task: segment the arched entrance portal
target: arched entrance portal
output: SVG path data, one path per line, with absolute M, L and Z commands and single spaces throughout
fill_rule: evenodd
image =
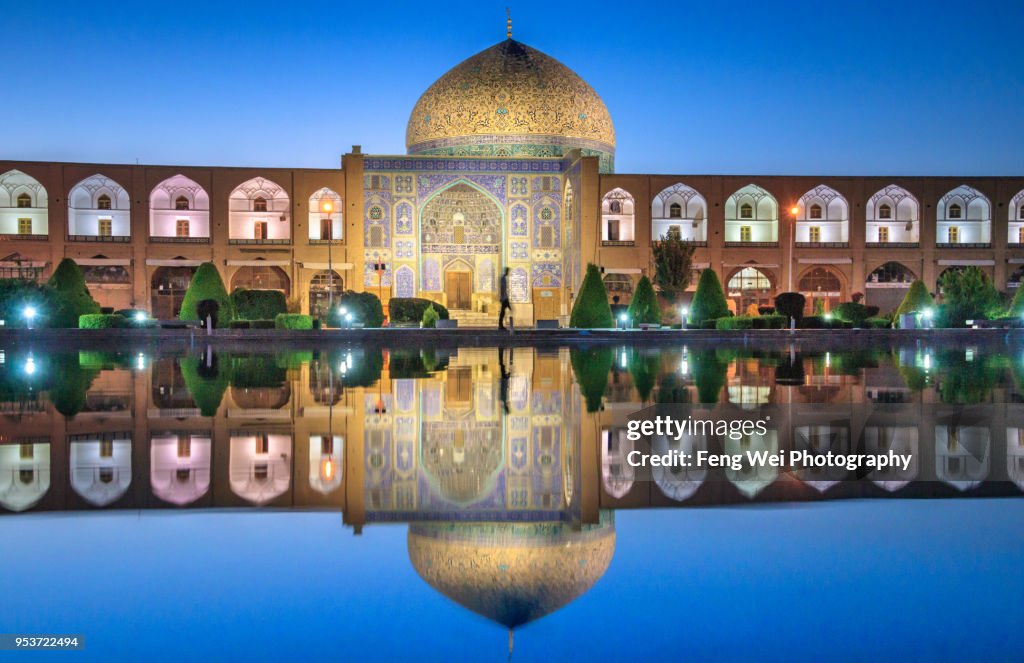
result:
M 899 262 L 891 261 L 879 266 L 870 273 L 865 282 L 865 304 L 878 307 L 883 314 L 895 311 L 903 300 L 909 287 L 917 277 L 908 267 Z
M 239 268 L 232 277 L 231 284 L 231 290 L 239 288 L 261 290 L 277 290 L 283 292 L 286 298 L 290 296 L 290 282 L 288 276 L 279 266 L 245 266 Z
M 745 267 L 735 271 L 728 281 L 728 296 L 736 307 L 735 313 L 743 316 L 751 305 L 759 307 L 773 307 L 774 289 L 772 281 L 768 274 L 755 267 Z
M 196 268 L 191 266 L 172 267 L 164 266 L 156 269 L 153 274 L 151 282 L 152 317 L 159 319 L 174 319 L 179 315 L 183 299 Z
M 344 283 L 342 277 L 335 270 L 332 277 L 331 272 L 325 270 L 315 274 L 311 280 L 309 288 L 309 305 L 310 315 L 322 320 L 326 319 L 329 303 L 331 299 L 332 282 L 333 280 L 333 300 L 337 303 L 344 291 Z
M 842 301 L 843 297 L 841 278 L 831 269 L 826 267 L 814 267 L 803 274 L 798 283 L 798 291 L 805 296 L 805 315 L 812 315 L 816 313 L 825 313 L 831 310 Z
M 501 272 L 502 210 L 490 196 L 466 182 L 458 182 L 434 195 L 422 208 L 420 218 L 421 257 L 425 264 L 428 259 L 442 266 L 442 277 L 438 285 L 442 288 L 446 307 L 455 310 L 485 310 L 489 313 L 497 313 L 497 280 L 493 275 Z

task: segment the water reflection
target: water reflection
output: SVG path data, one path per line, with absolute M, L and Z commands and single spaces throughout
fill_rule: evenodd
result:
M 114 508 L 253 507 L 338 510 L 354 535 L 377 523 L 408 523 L 408 555 L 423 580 L 454 601 L 510 629 L 547 614 L 580 596 L 606 572 L 615 548 L 614 509 L 861 497 L 1016 495 L 1024 488 L 1024 413 L 1021 409 L 1022 361 L 997 351 L 916 347 L 842 353 L 784 348 L 774 351 L 733 348 L 400 348 L 355 347 L 328 351 L 232 352 L 210 348 L 184 353 L 43 352 L 11 347 L 0 354 L 0 507 L 9 512 Z M 766 434 L 722 439 L 697 434 L 652 438 L 649 449 L 658 454 L 719 450 L 734 453 L 805 449 L 812 453 L 911 453 L 911 465 L 856 473 L 841 467 L 803 469 L 749 464 L 720 468 L 634 468 L 628 454 L 645 446 L 627 438 L 627 418 L 647 405 L 685 403 L 712 417 L 775 408 Z

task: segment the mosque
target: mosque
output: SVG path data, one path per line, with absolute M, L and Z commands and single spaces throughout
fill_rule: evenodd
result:
M 567 317 L 587 263 L 600 265 L 610 295 L 628 303 L 637 279 L 651 271 L 651 243 L 672 235 L 695 245 L 694 269 L 715 268 L 736 311 L 770 302 L 778 292 L 797 290 L 808 296 L 808 306 L 826 309 L 860 291 L 884 312 L 897 306 L 910 282 L 920 277 L 932 288 L 943 271 L 977 265 L 1004 291 L 1016 288 L 1024 271 L 1024 177 L 855 177 L 614 174 L 615 130 L 608 110 L 598 93 L 566 65 L 512 38 L 510 21 L 506 39 L 461 62 L 434 82 L 413 106 L 406 130 L 407 155 L 370 155 L 354 145 L 337 169 L 244 168 L 0 161 L 0 276 L 46 277 L 63 257 L 76 259 L 101 306 L 144 308 L 161 319 L 176 315 L 192 273 L 201 262 L 213 261 L 228 286 L 284 291 L 294 309 L 323 316 L 330 290 L 366 290 L 379 294 L 385 305 L 391 297 L 424 297 L 443 303 L 467 324 L 495 321 L 500 273 L 509 268 L 512 311 L 519 324 Z

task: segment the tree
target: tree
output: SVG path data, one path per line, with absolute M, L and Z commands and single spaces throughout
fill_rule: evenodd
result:
M 643 276 L 638 284 L 628 309 L 628 315 L 633 324 L 647 323 L 652 324 L 661 324 L 661 313 L 657 298 L 650 280 L 647 276 Z
M 383 308 L 380 300 L 375 293 L 367 292 L 357 292 L 349 290 L 342 294 L 333 310 L 328 313 L 328 325 L 336 327 L 349 327 L 355 324 L 360 324 L 365 328 L 378 328 L 383 326 L 384 320 Z M 346 311 L 345 315 L 340 314 L 342 309 Z M 351 320 L 347 319 L 348 314 L 352 316 Z
M 602 409 L 602 401 L 608 382 L 608 378 L 614 359 L 613 350 L 609 348 L 580 349 L 572 348 L 570 352 L 570 364 L 589 413 L 597 412 Z
M 713 269 L 707 268 L 701 272 L 696 291 L 690 306 L 688 322 L 692 325 L 700 325 L 706 320 L 727 316 L 729 312 L 723 289 L 717 275 Z
M 806 302 L 806 298 L 801 293 L 793 292 L 785 292 L 775 296 L 775 308 L 777 314 L 785 316 L 786 320 L 786 324 L 788 327 L 790 318 L 794 319 L 798 325 L 802 318 Z
M 200 317 L 198 309 L 199 303 L 205 300 L 215 301 L 218 307 L 217 316 L 217 327 L 226 329 L 234 318 L 233 306 L 217 268 L 212 262 L 201 263 L 193 275 L 188 288 L 183 299 L 179 316 L 180 320 L 196 320 L 203 321 Z
M 907 313 L 921 312 L 934 306 L 934 302 L 933 298 L 924 282 L 920 280 L 915 280 L 911 285 L 901 303 L 894 314 L 894 324 L 899 327 L 900 316 Z
M 1001 297 L 989 277 L 977 266 L 969 266 L 963 269 L 947 271 L 939 281 L 943 300 L 943 317 L 945 326 L 961 327 L 965 325 L 965 321 L 971 319 L 987 319 L 999 316 L 1002 312 Z
M 587 267 L 583 282 L 572 309 L 570 317 L 570 326 L 576 328 L 610 328 L 614 326 L 611 308 L 608 302 L 607 293 L 598 267 L 590 262 Z
M 671 301 L 678 295 L 684 292 L 691 282 L 693 266 L 694 245 L 674 235 L 666 234 L 658 241 L 652 243 L 652 253 L 654 268 L 654 282 L 666 298 Z
M 28 324 L 24 312 L 30 306 L 36 310 L 38 318 L 32 326 L 49 326 L 49 313 L 56 308 L 56 296 L 52 288 L 26 279 L 0 279 L 0 320 L 4 320 L 4 326 L 10 328 L 16 327 L 23 328 Z
M 1015 317 L 1020 317 L 1024 316 L 1024 287 L 1019 286 L 1016 291 L 1008 309 L 1008 314 Z
M 46 284 L 53 290 L 53 310 L 47 313 L 48 326 L 66 328 L 78 328 L 80 315 L 100 313 L 100 307 L 90 294 L 81 270 L 74 260 L 65 257 L 59 264 Z

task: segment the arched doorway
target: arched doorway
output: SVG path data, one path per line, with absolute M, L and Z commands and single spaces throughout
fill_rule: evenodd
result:
M 868 275 L 865 282 L 865 304 L 871 306 L 877 306 L 882 313 L 893 312 L 903 300 L 909 287 L 917 277 L 911 270 L 901 263 L 890 261 L 879 266 Z
M 290 296 L 290 281 L 284 270 L 276 266 L 245 266 L 239 268 L 232 277 L 231 284 L 231 290 L 239 288 L 261 290 L 277 290 L 283 292 L 286 298 Z
M 438 192 L 426 202 L 420 213 L 421 265 L 435 262 L 443 266 L 439 286 L 444 294 L 447 308 L 456 310 L 496 308 L 488 305 L 497 302 L 496 283 L 484 283 L 496 279 L 474 279 L 484 264 L 490 264 L 494 274 L 502 273 L 501 249 L 503 242 L 503 214 L 501 208 L 488 194 L 465 181 L 459 181 Z M 432 284 L 425 276 L 423 285 Z
M 798 284 L 798 291 L 805 296 L 805 314 L 810 315 L 829 312 L 843 300 L 843 291 L 841 277 L 829 267 L 816 266 L 804 273 Z
M 154 270 L 151 280 L 152 317 L 159 319 L 173 319 L 179 315 L 183 299 L 186 291 L 196 270 L 193 266 L 163 266 Z
M 344 281 L 340 274 L 323 270 L 314 275 L 310 282 L 309 289 L 309 307 L 310 315 L 321 320 L 326 319 L 329 305 L 331 299 L 332 281 L 333 283 L 333 299 L 336 303 L 344 291 Z
M 755 267 L 744 267 L 734 272 L 728 281 L 727 294 L 736 307 L 736 315 L 744 315 L 752 304 L 758 307 L 773 307 L 774 289 L 772 280 L 767 273 Z

